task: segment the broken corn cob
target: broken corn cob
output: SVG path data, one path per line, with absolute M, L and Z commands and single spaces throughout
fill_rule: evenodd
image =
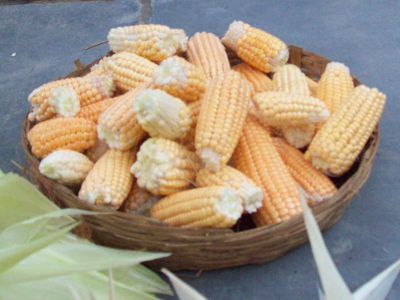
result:
M 95 164 L 83 183 L 79 192 L 79 198 L 84 201 L 90 204 L 94 204 L 102 206 L 108 206 L 117 209 L 119 208 L 127 196 L 131 188 L 133 181 L 133 177 L 129 171 L 130 167 L 134 161 L 135 157 L 135 152 L 131 150 L 129 151 L 123 151 L 111 149 L 106 152 Z
M 287 140 L 289 144 L 297 148 L 302 148 L 308 145 L 312 140 L 316 131 L 316 125 L 312 123 L 307 123 L 309 124 L 305 124 L 294 126 L 284 126 L 280 128 L 281 133 L 283 137 Z
M 331 197 L 336 193 L 337 189 L 331 180 L 317 169 L 312 166 L 310 162 L 305 159 L 303 153 L 290 145 L 284 140 L 280 138 L 273 138 L 274 144 L 282 159 L 285 163 L 291 175 L 302 188 L 310 206 L 323 201 Z
M 327 64 L 326 68 L 321 77 L 318 84 L 317 92 L 316 96 L 320 99 L 326 103 L 328 109 L 332 113 L 336 110 L 346 97 L 354 88 L 353 80 L 348 67 L 341 63 L 336 62 L 332 62 Z
M 195 153 L 191 152 L 181 145 L 173 141 L 160 138 L 148 138 L 141 146 L 137 156 L 137 160 L 132 166 L 131 171 L 137 179 L 138 185 L 156 195 L 166 195 L 174 193 L 187 188 L 194 180 L 199 167 L 199 162 Z
M 189 39 L 188 43 L 188 47 L 187 54 L 189 62 L 190 62 L 198 67 L 203 70 L 204 74 L 209 78 L 214 78 L 230 70 L 230 65 L 228 57 L 225 51 L 225 48 L 218 37 L 211 33 L 203 32 L 199 32 L 194 35 Z
M 123 92 L 126 92 L 137 87 L 142 83 L 152 81 L 152 75 L 157 65 L 143 57 L 137 55 L 133 53 L 125 52 L 121 52 L 108 57 L 103 58 L 99 63 L 99 68 L 102 68 L 111 75 L 117 88 Z
M 273 90 L 275 91 L 288 93 L 292 94 L 310 96 L 311 94 L 308 84 L 307 78 L 303 72 L 295 65 L 291 64 L 285 64 L 285 65 L 278 67 L 276 71 L 273 76 Z
M 82 183 L 93 166 L 93 162 L 90 161 L 88 157 L 78 152 L 70 150 L 58 150 L 53 152 L 47 156 L 41 161 L 39 165 L 39 172 L 49 178 L 53 179 L 60 183 L 68 185 L 78 185 Z
M 210 83 L 203 98 L 197 123 L 195 138 L 195 147 L 206 168 L 217 172 L 222 166 L 228 162 L 237 144 L 247 113 L 251 95 L 251 87 L 249 83 L 242 78 L 238 72 L 230 71 L 218 77 Z
M 262 205 L 262 199 L 263 197 L 261 189 L 255 185 L 255 183 L 248 177 L 244 174 L 238 170 L 232 167 L 228 166 L 224 166 L 217 172 L 212 172 L 206 169 L 203 169 L 198 172 L 196 179 L 196 183 L 198 187 L 215 186 L 225 186 L 230 187 L 238 191 L 243 201 L 244 210 L 248 213 L 253 213 L 257 211 Z
M 135 214 L 149 216 L 151 208 L 161 197 L 153 195 L 144 189 L 140 188 L 136 182 L 134 182 L 128 196 L 121 207 L 121 210 L 124 212 L 134 213 Z
M 227 187 L 212 186 L 212 187 L 197 188 L 187 191 L 180 192 L 163 198 L 153 206 L 151 213 L 151 217 L 161 220 L 173 226 L 193 228 L 204 228 L 209 227 L 224 228 L 228 228 L 234 225 L 242 214 L 243 210 L 240 196 L 235 190 Z
M 223 44 L 234 51 L 235 51 L 239 58 L 250 65 L 264 72 L 268 72 L 275 71 L 277 67 L 284 64 L 288 61 L 289 53 L 288 49 L 285 43 L 278 38 L 260 29 L 251 26 L 241 21 L 233 21 L 222 39 Z
M 116 97 L 115 97 L 103 100 L 99 102 L 94 103 L 81 108 L 79 112 L 77 113 L 76 117 L 84 118 L 89 120 L 96 124 L 98 123 L 98 119 L 102 112 L 103 112 L 117 100 L 120 96 Z
M 96 143 L 86 151 L 86 155 L 91 161 L 96 162 L 102 156 L 110 149 L 106 143 L 99 139 L 97 139 Z
M 97 128 L 99 138 L 105 142 L 111 149 L 127 150 L 135 146 L 144 138 L 146 134 L 139 123 L 132 108 L 133 103 L 138 93 L 146 88 L 148 84 L 144 84 L 139 87 L 123 95 L 100 115 Z
M 240 63 L 231 68 L 240 73 L 246 80 L 250 82 L 253 87 L 255 93 L 263 92 L 272 90 L 273 88 L 273 84 L 271 79 L 264 73 L 256 69 L 245 63 Z
M 302 125 L 303 124 L 321 122 L 327 120 L 329 116 L 329 112 L 324 102 L 316 98 L 309 96 L 302 96 L 280 92 L 265 92 L 254 95 L 253 100 L 258 113 L 258 117 L 262 120 L 263 123 L 273 126 Z
M 81 107 L 100 101 L 111 96 L 114 90 L 113 82 L 110 76 L 104 74 L 102 75 L 86 77 L 70 78 L 53 81 L 45 84 L 36 89 L 28 96 L 28 100 L 32 105 L 33 109 L 29 116 L 30 120 L 44 121 L 51 118 L 58 114 L 62 116 L 71 117 L 76 115 Z
M 269 225 L 287 220 L 301 212 L 300 200 L 300 194 L 296 183 L 285 165 L 276 149 L 268 132 L 254 117 L 250 116 L 246 121 L 241 137 L 233 157 L 236 167 L 254 181 L 256 185 L 262 189 L 264 198 L 262 207 L 256 213 L 252 215 L 254 221 L 257 226 Z
M 159 62 L 169 57 L 186 51 L 188 38 L 183 29 L 172 29 L 167 26 L 154 24 L 143 24 L 139 25 L 114 28 L 110 30 L 107 38 L 109 42 L 110 49 L 116 53 L 124 51 L 132 52 L 153 61 Z
M 339 176 L 346 172 L 351 167 L 368 140 L 378 122 L 383 110 L 385 104 L 386 96 L 377 89 L 368 87 L 364 85 L 360 85 L 351 92 L 318 132 L 311 143 L 305 155 L 306 158 L 312 162 L 313 166 L 328 175 L 335 176 Z
M 156 87 L 161 89 L 176 97 L 188 102 L 198 101 L 204 93 L 206 86 L 206 78 L 202 70 L 180 57 L 174 56 L 163 61 L 154 71 L 153 76 L 153 80 Z
M 70 118 L 57 118 L 44 121 L 37 124 L 29 131 L 27 137 L 31 147 L 32 152 L 37 158 L 42 158 L 56 150 L 62 149 L 66 149 L 78 151 L 83 151 L 95 144 L 97 136 L 96 135 L 96 129 L 95 124 L 85 119 L 72 117 Z
M 178 98 L 172 96 L 161 90 L 155 89 L 147 89 L 137 94 L 137 95 L 133 103 L 133 110 L 139 123 L 144 130 L 148 132 L 151 137 L 163 137 L 167 139 L 178 139 L 184 137 L 191 125 L 192 120 L 190 110 L 184 102 Z

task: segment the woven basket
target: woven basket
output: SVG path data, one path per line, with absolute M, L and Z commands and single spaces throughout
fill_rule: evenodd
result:
M 307 236 L 302 216 L 295 217 L 288 221 L 270 226 L 255 228 L 251 223 L 250 218 L 244 218 L 234 229 L 191 229 L 175 228 L 146 217 L 132 215 L 127 213 L 117 212 L 80 202 L 76 196 L 76 192 L 41 175 L 38 169 L 39 161 L 31 153 L 26 134 L 33 124 L 26 118 L 23 127 L 22 142 L 29 167 L 28 172 L 30 177 L 50 199 L 62 207 L 80 208 L 95 211 L 101 211 L 110 213 L 96 216 L 87 216 L 83 217 L 86 230 L 93 241 L 99 244 L 119 248 L 166 252 L 173 254 L 169 257 L 150 262 L 149 266 L 155 268 L 166 267 L 172 270 L 190 269 L 195 270 L 204 270 L 217 269 L 249 264 L 265 263 L 306 242 Z M 336 195 L 330 199 L 314 206 L 313 211 L 321 229 L 327 229 L 338 221 L 353 197 L 363 185 L 370 173 L 379 142 L 379 128 L 377 127 L 371 136 L 364 149 L 351 169 L 344 175 L 333 180 L 339 189 Z M 329 60 L 295 46 L 290 46 L 290 62 L 301 67 L 306 74 L 313 78 L 319 78 Z M 72 73 L 67 77 L 80 76 L 87 73 L 91 64 Z M 355 85 L 361 84 L 354 78 Z

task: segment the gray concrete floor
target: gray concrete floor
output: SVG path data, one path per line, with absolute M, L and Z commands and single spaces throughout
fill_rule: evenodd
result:
M 323 235 L 341 273 L 352 291 L 400 257 L 400 193 L 399 116 L 400 112 L 399 95 L 400 1 L 364 1 L 360 0 L 342 1 L 243 1 L 235 0 L 211 1 L 167 0 L 141 1 L 144 5 L 140 14 L 140 5 L 134 0 L 117 0 L 108 2 L 74 2 L 70 3 L 0 6 L 0 149 L 1 157 L 0 168 L 6 171 L 16 171 L 10 160 L 25 163 L 19 141 L 22 120 L 29 107 L 26 97 L 34 88 L 45 82 L 73 71 L 73 61 L 78 58 L 87 63 L 107 52 L 107 46 L 103 45 L 88 51 L 83 50 L 84 46 L 103 40 L 111 27 L 134 24 L 141 20 L 182 28 L 190 35 L 197 31 L 211 31 L 221 36 L 231 21 L 241 19 L 277 35 L 289 44 L 301 45 L 308 50 L 347 64 L 363 83 L 377 87 L 387 94 L 388 100 L 381 124 L 382 140 L 372 174 L 366 184 L 355 198 L 339 223 Z M 203 273 L 200 278 L 186 278 L 187 282 L 211 299 L 317 299 L 318 276 L 313 261 L 309 245 L 304 245 L 271 263 Z M 397 280 L 388 299 L 400 299 L 400 280 Z

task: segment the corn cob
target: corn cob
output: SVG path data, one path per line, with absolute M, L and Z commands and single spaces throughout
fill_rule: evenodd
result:
M 241 137 L 233 157 L 236 167 L 254 181 L 263 191 L 263 205 L 252 217 L 257 226 L 261 226 L 281 222 L 287 220 L 301 212 L 300 201 L 300 194 L 296 183 L 289 173 L 289 172 L 276 149 L 268 132 L 254 117 L 249 117 L 246 121 Z
M 231 156 L 237 144 L 247 113 L 251 95 L 251 85 L 241 77 L 238 72 L 230 71 L 215 79 L 210 83 L 203 98 L 195 134 L 195 147 L 206 168 L 215 171 L 219 170 L 221 166 L 227 163 Z
M 99 67 L 102 68 L 111 75 L 117 88 L 122 92 L 126 92 L 137 87 L 142 83 L 152 81 L 152 75 L 157 65 L 143 57 L 137 55 L 133 53 L 125 52 L 120 52 L 109 57 L 103 58 L 99 63 Z
M 346 97 L 354 88 L 353 80 L 350 74 L 348 67 L 341 63 L 336 62 L 332 62 L 327 65 L 325 70 L 318 84 L 317 93 L 317 97 L 325 102 L 330 112 L 333 113 L 344 100 Z
M 99 138 L 105 142 L 111 149 L 127 150 L 137 145 L 144 138 L 146 134 L 139 123 L 132 108 L 133 103 L 137 94 L 146 88 L 148 84 L 144 84 L 139 87 L 123 95 L 100 115 L 97 128 Z
M 194 180 L 197 172 L 200 166 L 196 154 L 191 152 L 181 145 L 173 141 L 160 138 L 148 138 L 141 146 L 137 156 L 137 161 L 132 165 L 131 172 L 136 176 L 138 185 L 156 195 L 166 195 L 174 193 L 187 188 Z
M 289 143 L 291 145 L 297 148 L 302 148 L 306 146 L 311 142 L 316 130 L 316 125 L 312 123 L 308 123 L 310 124 L 306 124 L 294 126 L 285 126 L 280 128 L 282 135 Z
M 264 73 L 256 69 L 245 63 L 240 63 L 231 68 L 238 72 L 247 80 L 251 83 L 256 94 L 257 93 L 273 90 L 273 84 L 271 79 Z
M 288 61 L 289 53 L 288 49 L 285 43 L 278 38 L 260 29 L 251 26 L 241 21 L 233 21 L 222 39 L 223 44 L 227 47 L 235 51 L 239 58 L 250 65 L 264 72 L 269 72 L 274 71 L 279 66 L 284 64 Z
M 305 155 L 306 159 L 310 160 L 315 167 L 328 175 L 335 176 L 339 176 L 345 173 L 352 166 L 368 140 L 378 122 L 384 107 L 386 96 L 380 92 L 375 88 L 369 88 L 364 85 L 360 85 L 351 92 L 318 132 L 311 143 Z
M 121 207 L 121 211 L 126 212 L 133 213 L 139 215 L 150 216 L 150 212 L 151 208 L 161 197 L 153 195 L 144 189 L 140 188 L 136 182 L 134 182 L 128 196 Z
M 311 96 L 317 97 L 317 94 L 318 82 L 317 82 L 309 77 L 306 77 L 309 89 L 311 93 Z
M 189 104 L 188 107 L 190 110 L 191 125 L 185 136 L 181 139 L 180 138 L 179 142 L 186 147 L 191 151 L 195 151 L 195 135 L 197 122 L 200 111 L 201 105 L 201 101 L 197 101 Z
M 196 179 L 196 183 L 198 187 L 215 186 L 225 186 L 230 187 L 236 190 L 240 195 L 243 201 L 244 210 L 248 213 L 253 213 L 257 211 L 262 205 L 262 200 L 263 196 L 260 188 L 256 186 L 254 182 L 244 174 L 238 170 L 229 166 L 223 166 L 218 172 L 214 173 L 206 169 L 201 169 L 198 173 Z
M 99 139 L 97 139 L 96 143 L 86 151 L 86 155 L 91 161 L 96 162 L 102 156 L 110 149 L 107 144 Z
M 76 115 L 80 108 L 90 104 L 95 103 L 111 96 L 114 90 L 113 82 L 110 76 L 106 75 L 97 76 L 70 78 L 58 80 L 47 83 L 32 91 L 27 100 L 32 104 L 33 110 L 29 116 L 30 120 L 44 121 L 53 117 L 57 114 L 69 117 Z
M 295 65 L 291 64 L 285 64 L 277 69 L 273 76 L 273 90 L 275 91 L 282 92 L 299 95 L 310 96 L 311 94 L 308 84 L 307 78 L 303 72 Z
M 281 92 L 264 92 L 256 94 L 253 98 L 254 103 L 258 112 L 258 116 L 263 123 L 273 126 L 302 125 L 302 124 L 322 122 L 328 119 L 329 113 L 324 102 L 316 98 L 309 96 L 300 96 L 293 94 L 289 94 Z
M 78 151 L 84 151 L 96 143 L 96 131 L 95 124 L 85 119 L 79 118 L 55 118 L 36 124 L 28 133 L 27 137 L 31 147 L 32 152 L 37 158 L 42 158 L 56 150 L 62 149 L 66 149 Z
M 177 97 L 187 102 L 191 102 L 199 100 L 205 91 L 206 85 L 206 78 L 202 70 L 180 57 L 174 56 L 165 60 L 154 70 L 153 79 L 156 87 L 161 89 L 176 97 Z
M 337 189 L 330 179 L 312 166 L 310 162 L 305 159 L 303 153 L 288 144 L 287 142 L 280 138 L 273 138 L 274 144 L 282 159 L 285 163 L 291 175 L 302 188 L 306 195 L 309 205 L 313 205 L 331 197 L 336 193 Z
M 110 149 L 106 152 L 95 164 L 83 183 L 79 192 L 79 198 L 88 203 L 103 206 L 109 206 L 116 209 L 119 208 L 127 196 L 131 188 L 133 181 L 133 177 L 129 171 L 130 167 L 135 159 L 135 151 L 123 151 Z
M 107 99 L 94 103 L 81 108 L 79 112 L 77 113 L 76 117 L 84 118 L 89 120 L 96 124 L 98 123 L 99 116 L 100 116 L 102 112 L 103 112 L 117 100 L 120 96 L 119 96 Z
M 139 123 L 144 130 L 148 132 L 151 137 L 163 137 L 167 139 L 176 139 L 184 137 L 190 127 L 192 122 L 190 109 L 188 107 L 183 101 L 178 98 L 172 96 L 161 90 L 155 89 L 147 89 L 137 94 L 133 104 L 133 110 Z
M 197 188 L 187 191 L 180 192 L 163 198 L 153 206 L 151 213 L 151 217 L 161 220 L 173 226 L 193 228 L 203 228 L 207 227 L 228 228 L 234 225 L 242 214 L 243 210 L 240 196 L 235 190 L 227 187 L 212 186 L 212 187 Z
M 187 54 L 189 62 L 190 62 L 198 67 L 203 70 L 204 74 L 209 78 L 214 78 L 230 70 L 230 65 L 229 60 L 224 47 L 219 38 L 215 35 L 211 33 L 203 32 L 199 32 L 190 38 L 188 42 L 188 47 Z
M 188 38 L 183 29 L 172 29 L 167 26 L 154 24 L 144 24 L 140 25 L 112 28 L 109 32 L 108 39 L 111 50 L 116 53 L 124 51 L 132 52 L 153 61 L 159 62 L 169 57 L 186 51 Z
M 63 184 L 70 185 L 78 185 L 82 183 L 93 166 L 93 163 L 84 155 L 78 152 L 69 150 L 58 150 L 53 152 L 47 156 L 41 161 L 39 165 L 39 169 L 40 173 Z

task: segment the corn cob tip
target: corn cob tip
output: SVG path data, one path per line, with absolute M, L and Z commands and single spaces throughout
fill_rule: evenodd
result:
M 339 62 L 331 62 L 326 65 L 326 70 L 333 73 L 334 74 L 339 75 L 343 72 L 349 73 L 350 71 L 348 67 L 344 64 Z
M 197 151 L 197 153 L 201 159 L 206 169 L 213 171 L 218 171 L 221 167 L 221 155 L 216 152 L 212 149 L 207 147 L 208 148 L 203 148 Z
M 107 73 L 102 73 L 102 74 L 90 76 L 90 78 L 92 82 L 94 87 L 100 91 L 104 98 L 108 98 L 112 96 L 116 88 L 113 80 L 111 76 Z
M 271 69 L 271 70 L 275 71 L 278 68 L 285 65 L 287 62 L 289 58 L 289 52 L 288 48 L 284 48 L 284 49 L 279 50 L 277 56 L 269 60 L 269 63 L 268 63 Z
M 245 23 L 241 21 L 233 21 L 229 26 L 227 31 L 221 40 L 226 46 L 234 51 L 237 51 L 237 42 L 242 36 L 246 34 Z
M 327 120 L 329 118 L 330 114 L 329 110 L 326 108 L 325 108 L 318 114 L 311 115 L 309 121 L 315 123 L 323 122 Z
M 52 107 L 53 110 L 59 115 L 66 117 L 73 117 L 79 112 L 80 108 L 80 101 L 78 96 L 73 88 L 64 86 L 62 87 L 54 88 L 51 92 L 51 96 L 49 97 L 48 102 Z
M 153 77 L 155 84 L 160 85 L 164 85 L 174 83 L 176 82 L 181 84 L 186 82 L 188 77 L 188 69 L 180 62 L 179 58 L 175 57 L 170 57 L 161 62 L 161 64 L 154 70 Z
M 243 212 L 242 200 L 240 196 L 234 189 L 230 188 L 224 188 L 221 192 L 220 197 L 217 198 L 214 204 L 214 209 L 220 214 L 227 218 L 235 221 L 239 219 Z
M 248 183 L 244 183 L 240 185 L 240 192 L 244 195 L 243 200 L 244 210 L 248 213 L 253 213 L 257 211 L 258 209 L 262 207 L 263 194 L 260 188 Z

